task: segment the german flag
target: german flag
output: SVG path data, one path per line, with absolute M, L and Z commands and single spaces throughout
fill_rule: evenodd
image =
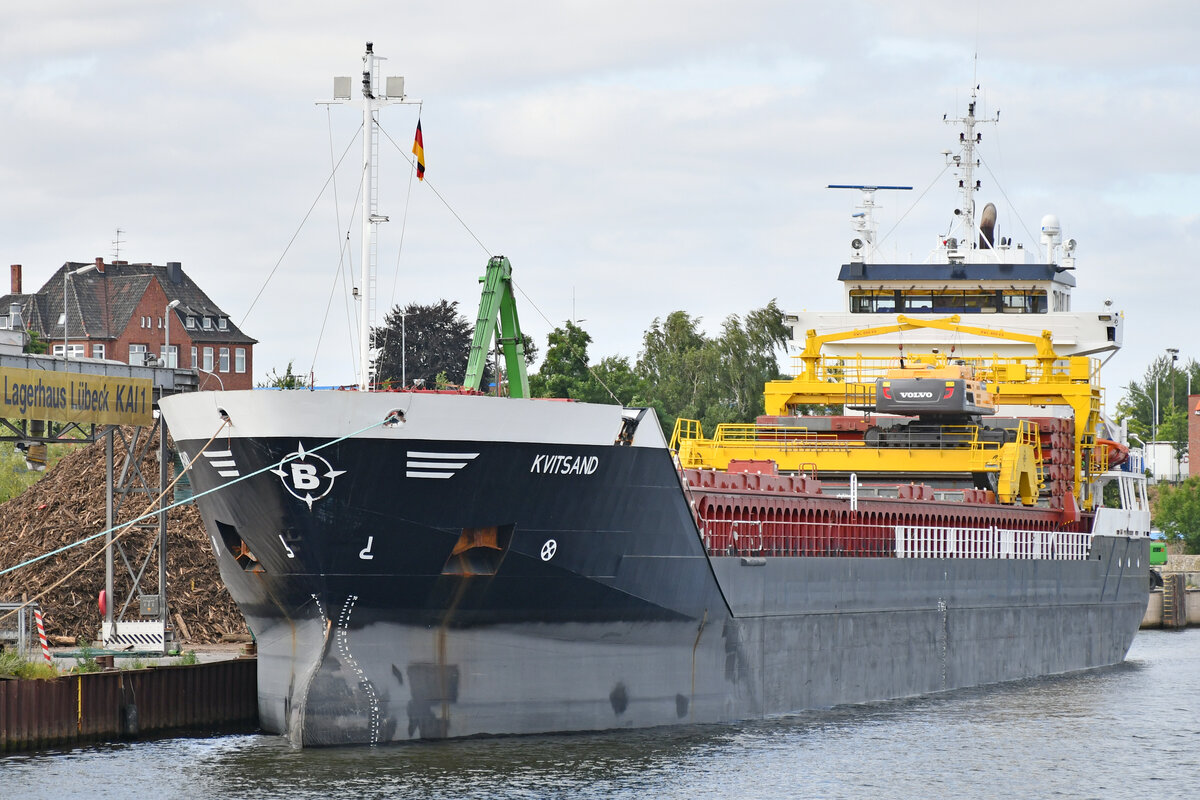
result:
M 425 163 L 422 130 L 420 120 L 418 120 L 412 152 L 416 158 L 417 172 L 418 180 L 423 181 L 425 172 Z

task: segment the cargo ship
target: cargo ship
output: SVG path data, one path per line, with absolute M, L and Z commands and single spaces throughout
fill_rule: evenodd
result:
M 366 362 L 357 391 L 205 391 L 163 398 L 160 406 L 185 463 L 226 584 L 258 639 L 260 725 L 300 746 L 364 744 L 483 735 L 543 733 L 739 721 L 1099 667 L 1122 661 L 1140 624 L 1150 588 L 1149 515 L 1138 458 L 1102 420 L 1096 358 L 1059 352 L 1050 328 L 1032 333 L 965 324 L 960 314 L 889 313 L 888 322 L 839 332 L 806 331 L 795 377 L 765 386 L 766 415 L 754 424 L 724 425 L 706 435 L 697 421 L 680 420 L 668 438 L 651 409 L 441 391 L 372 391 Z M 495 336 L 508 358 L 518 354 L 506 258 L 490 262 L 468 381 Z M 823 347 L 899 334 L 1001 343 L 1017 352 L 1004 355 L 928 346 L 875 356 L 829 355 Z M 977 287 L 977 271 L 1004 272 L 1001 251 L 972 243 L 945 264 L 961 273 L 937 286 Z M 378 91 L 370 45 L 363 63 L 366 131 Z M 509 391 L 522 395 L 521 359 L 510 358 Z M 1044 321 L 1044 307 L 1032 302 L 1021 311 Z M 822 405 L 843 413 L 805 416 Z M 1059 268 L 1045 263 L 1031 281 Z

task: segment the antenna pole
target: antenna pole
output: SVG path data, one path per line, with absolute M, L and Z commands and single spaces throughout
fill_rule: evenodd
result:
M 377 147 L 377 131 L 374 113 L 375 109 L 375 83 L 376 59 L 371 42 L 367 42 L 363 60 L 362 85 L 363 107 L 363 148 L 362 219 L 360 268 L 359 339 L 359 390 L 370 392 L 375 375 L 374 362 L 372 355 L 373 337 L 370 332 L 373 315 L 373 283 L 376 248 L 376 230 L 375 225 L 377 193 L 375 182 L 374 152 Z
M 961 123 L 960 142 L 962 150 L 961 156 L 953 156 L 952 163 L 961 170 L 960 188 L 962 195 L 962 226 L 966 234 L 963 238 L 968 249 L 976 249 L 980 234 L 976 220 L 975 195 L 979 188 L 973 173 L 979 164 L 975 151 L 976 146 L 981 140 L 981 134 L 974 129 L 979 122 L 997 122 L 996 118 L 980 119 L 976 117 L 978 85 L 976 83 L 972 89 L 967 115 L 958 119 L 946 119 L 947 124 Z
M 365 44 L 361 82 L 363 117 L 363 155 L 361 257 L 361 270 L 359 284 L 354 293 L 359 302 L 359 340 L 358 389 L 368 392 L 376 381 L 376 355 L 372 326 L 375 315 L 375 285 L 378 224 L 389 221 L 387 216 L 377 214 L 378 192 L 376 170 L 378 154 L 378 125 L 375 114 L 379 108 L 394 104 L 421 104 L 420 100 L 407 98 L 403 91 L 403 77 L 388 77 L 383 84 L 378 77 L 379 63 L 387 59 L 374 54 L 372 41 Z M 319 101 L 319 104 L 351 104 L 351 78 L 342 77 L 334 79 L 335 97 L 330 101 Z

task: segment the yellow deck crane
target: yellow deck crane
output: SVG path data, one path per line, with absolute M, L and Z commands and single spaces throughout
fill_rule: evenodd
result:
M 1093 460 L 1100 409 L 1100 389 L 1092 359 L 1079 356 L 1061 357 L 1054 351 L 1051 331 L 1036 335 L 962 324 L 959 315 L 927 320 L 898 314 L 895 324 L 823 334 L 808 330 L 805 348 L 798 357 L 800 369 L 794 378 L 769 382 L 763 387 L 767 416 L 793 417 L 804 404 L 838 404 L 874 409 L 877 381 L 901 373 L 943 375 L 953 367 L 969 371 L 999 406 L 1070 406 L 1074 420 L 1074 493 L 1082 508 L 1092 507 L 1087 488 L 1092 471 L 1105 468 Z M 941 441 L 951 441 L 950 447 L 879 448 L 809 432 L 794 426 L 723 425 L 707 440 L 695 421 L 682 420 L 673 439 L 684 465 L 725 468 L 732 459 L 773 459 L 784 472 L 814 466 L 819 471 L 842 473 L 850 471 L 903 475 L 959 473 L 994 473 L 997 493 L 1002 502 L 1032 503 L 1042 482 L 1041 457 L 1036 427 L 1022 419 L 1011 442 L 1000 444 L 980 437 L 978 426 L 947 426 Z M 943 353 L 918 353 L 899 358 L 830 357 L 822 353 L 823 345 L 928 327 L 960 334 L 1031 344 L 1033 358 L 989 357 L 951 357 Z

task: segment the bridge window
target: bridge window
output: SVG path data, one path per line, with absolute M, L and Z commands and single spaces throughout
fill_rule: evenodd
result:
M 1047 296 L 1045 290 L 1004 290 L 1003 295 L 1003 312 L 1008 313 L 1045 313 L 1047 309 Z M 1058 304 L 1056 292 L 1056 305 Z
M 897 309 L 897 297 L 899 292 L 892 290 L 869 290 L 855 289 L 850 292 L 851 313 L 894 313 Z

